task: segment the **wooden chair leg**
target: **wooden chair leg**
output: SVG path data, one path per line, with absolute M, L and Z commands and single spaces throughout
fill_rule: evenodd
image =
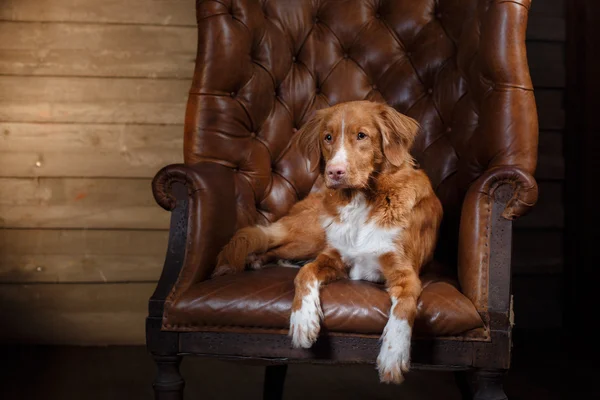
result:
M 502 384 L 503 378 L 505 374 L 506 370 L 482 370 L 476 370 L 477 382 L 477 390 L 473 398 L 475 400 L 507 400 L 507 397 L 503 390 Z
M 461 394 L 461 400 L 473 400 L 473 393 L 469 379 L 469 371 L 456 371 L 454 375 L 457 386 Z
M 183 400 L 183 395 L 185 383 L 184 380 L 179 371 L 179 367 L 181 360 L 181 356 L 175 356 L 153 355 L 157 368 L 157 374 L 153 384 L 155 396 L 155 400 Z
M 263 400 L 280 400 L 282 399 L 285 380 L 288 365 L 271 365 L 266 367 L 265 372 L 265 376 L 263 390 Z

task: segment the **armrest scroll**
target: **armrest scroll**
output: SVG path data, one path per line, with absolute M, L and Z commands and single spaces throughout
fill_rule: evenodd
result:
M 161 207 L 172 212 L 168 250 L 160 281 L 150 303 L 150 314 L 162 314 L 164 304 L 165 313 L 173 301 L 192 284 L 206 279 L 212 271 L 218 252 L 234 233 L 237 218 L 235 196 L 234 176 L 230 168 L 214 163 L 204 162 L 190 166 L 181 164 L 168 165 L 157 173 L 152 183 L 152 189 L 155 200 Z M 153 308 L 153 301 L 160 304 Z
M 534 178 L 527 172 L 512 166 L 492 167 L 470 185 L 464 200 L 459 231 L 458 275 L 463 293 L 472 301 L 482 314 L 490 311 L 507 313 L 510 307 L 511 249 L 512 235 L 512 220 L 525 214 L 535 205 L 538 195 L 538 189 Z

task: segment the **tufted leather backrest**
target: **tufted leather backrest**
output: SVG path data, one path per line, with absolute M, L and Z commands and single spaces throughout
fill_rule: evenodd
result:
M 272 221 L 284 215 L 291 205 L 310 191 L 316 177 L 289 142 L 315 110 L 346 101 L 365 99 L 385 102 L 419 121 L 422 129 L 411 152 L 427 172 L 446 210 L 442 235 L 455 238 L 462 199 L 469 184 L 490 167 L 513 164 L 533 174 L 537 152 L 537 120 L 533 92 L 526 59 L 524 39 L 530 0 L 224 0 L 197 3 L 198 49 L 196 68 L 187 109 L 185 131 L 185 162 L 192 164 L 202 160 L 220 163 L 235 170 L 239 226 Z M 455 240 L 445 240 L 439 244 L 455 262 Z

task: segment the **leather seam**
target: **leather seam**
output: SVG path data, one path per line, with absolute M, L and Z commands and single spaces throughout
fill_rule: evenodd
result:
M 441 179 L 439 183 L 435 185 L 435 190 L 436 192 L 443 183 L 452 176 L 456 174 L 458 172 L 458 168 L 454 168 L 454 169 Z M 457 160 L 459 159 L 457 156 Z M 456 155 L 456 152 L 455 153 Z
M 299 200 L 301 197 L 297 189 L 293 184 L 292 182 L 291 182 L 284 176 L 280 173 L 276 171 L 273 171 L 272 174 L 275 174 L 282 178 L 284 182 L 286 182 L 294 193 L 295 193 L 296 197 L 296 202 L 299 201 Z
M 486 209 L 485 232 L 485 237 L 484 242 L 485 246 L 484 261 L 484 267 L 482 270 L 482 285 L 483 291 L 482 296 L 484 301 L 485 309 L 484 311 L 488 311 L 489 274 L 489 266 L 490 252 L 491 216 L 492 196 L 487 194 L 486 199 Z
M 502 83 L 494 82 L 493 86 L 493 90 L 496 92 L 504 92 L 519 91 L 534 92 L 534 88 L 525 86 L 512 84 L 508 83 Z
M 240 106 L 243 110 L 250 123 L 250 127 L 251 131 L 255 131 L 256 125 L 257 125 L 253 119 L 245 104 L 241 101 L 239 100 L 237 94 L 234 98 L 234 99 Z M 240 93 L 244 91 L 250 84 L 255 78 L 256 74 L 253 72 L 251 76 L 248 80 L 242 87 L 237 90 L 237 93 Z
M 269 154 L 269 158 L 272 159 L 274 158 L 272 153 L 267 144 L 261 137 L 257 135 L 257 136 L 253 138 L 251 136 L 249 137 L 255 140 L 265 147 L 265 148 Z M 256 132 L 260 131 L 260 128 L 258 128 L 257 127 Z
M 278 94 L 276 97 L 276 101 L 278 101 L 287 112 L 290 118 L 290 119 L 294 124 L 294 117 L 291 111 L 288 106 Z M 285 79 L 284 77 L 284 80 L 287 79 L 287 74 Z M 289 71 L 288 74 L 289 76 Z
M 227 12 L 220 12 L 209 15 L 207 15 L 202 18 L 196 20 L 197 22 L 198 23 L 203 22 L 208 19 L 210 18 L 227 15 L 231 15 Z M 218 2 L 221 4 L 223 3 Z
M 497 4 L 509 3 L 513 3 L 515 4 L 523 7 L 528 11 L 530 10 L 530 6 L 527 6 L 523 4 L 520 2 L 512 0 L 497 0 L 496 3 Z
M 438 70 L 435 75 L 434 82 L 438 83 L 438 78 L 447 65 L 449 65 L 451 60 L 455 59 L 457 52 L 455 43 L 453 43 L 454 48 L 455 52 L 454 52 L 453 56 L 445 60 Z M 431 103 L 439 118 L 443 125 L 447 125 L 439 109 L 440 108 L 436 101 L 435 96 L 431 96 Z M 443 136 L 447 136 L 443 133 L 442 134 Z M 447 34 L 446 32 L 446 36 L 449 37 Z

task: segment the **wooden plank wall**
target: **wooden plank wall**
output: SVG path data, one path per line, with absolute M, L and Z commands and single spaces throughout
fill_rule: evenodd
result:
M 0 6 L 0 228 L 0 319 L 5 329 L 0 330 L 0 339 L 42 343 L 93 344 L 140 344 L 144 342 L 144 320 L 148 299 L 158 278 L 166 250 L 169 214 L 156 205 L 150 192 L 150 181 L 158 169 L 167 164 L 182 161 L 184 111 L 194 64 L 196 41 L 194 0 L 7 0 Z
M 196 35 L 193 0 L 7 0 L 0 8 L 0 318 L 5 328 L 0 331 L 0 341 L 75 344 L 144 344 L 144 322 L 147 300 L 160 273 L 167 240 L 168 214 L 154 204 L 149 182 L 159 167 L 182 160 L 182 137 L 185 102 L 194 64 Z M 564 15 L 561 0 L 535 0 L 528 32 L 529 59 L 540 113 L 540 162 L 537 174 L 541 193 L 540 204 L 531 215 L 518 222 L 515 237 L 515 281 L 517 325 L 527 327 L 553 327 L 558 325 L 556 293 L 562 270 L 562 182 L 564 171 L 562 152 L 564 68 Z

